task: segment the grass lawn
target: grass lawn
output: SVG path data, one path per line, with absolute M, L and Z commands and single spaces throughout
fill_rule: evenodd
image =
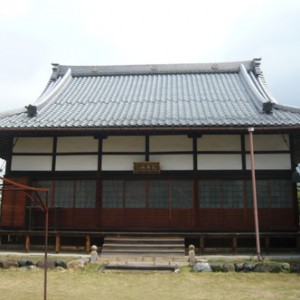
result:
M 232 300 L 249 299 L 300 299 L 300 275 L 283 273 L 276 274 L 266 273 L 194 273 L 187 267 L 181 268 L 181 273 L 161 273 L 157 272 L 139 273 L 115 273 L 111 272 L 97 273 L 97 265 L 89 265 L 85 271 L 48 270 L 48 299 L 70 299 L 74 300 L 99 299 L 139 299 L 143 300 L 152 299 L 228 299 Z M 0 299 L 31 299 L 43 299 L 43 270 L 29 271 L 0 269 Z

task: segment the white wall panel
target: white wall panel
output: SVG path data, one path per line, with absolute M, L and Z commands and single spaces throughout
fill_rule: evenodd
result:
M 197 150 L 200 151 L 240 151 L 241 149 L 241 140 L 240 135 L 203 135 L 202 137 L 197 139 Z
M 192 143 L 192 139 L 187 137 L 186 135 L 180 135 L 178 136 L 150 136 L 150 151 L 153 152 L 174 151 L 192 151 L 193 147 Z
M 145 160 L 145 156 L 143 155 L 103 155 L 102 158 L 102 170 L 105 171 L 133 171 L 133 163 L 136 162 L 140 162 Z
M 143 136 L 111 136 L 103 140 L 103 152 L 144 152 L 145 150 L 145 137 Z
M 57 140 L 57 152 L 59 153 L 63 153 L 70 152 L 68 153 L 77 152 L 98 152 L 98 140 L 93 138 L 94 137 L 59 137 Z
M 65 155 L 63 156 L 56 156 L 56 165 L 55 170 L 58 171 L 97 171 L 98 167 L 98 159 L 97 155 L 73 155 L 71 156 Z
M 13 156 L 12 159 L 11 170 L 14 171 L 51 171 L 52 165 L 52 156 L 29 156 L 23 155 L 21 156 Z
M 182 155 L 178 154 L 170 155 L 165 155 L 161 154 L 163 155 L 150 155 L 150 161 L 156 162 L 160 162 L 160 169 L 163 170 L 193 170 L 193 155 Z
M 281 151 L 279 150 L 288 151 L 289 149 L 289 136 L 287 135 L 279 135 L 281 134 L 275 135 L 255 135 L 254 131 L 253 136 L 254 151 Z M 250 150 L 249 143 L 249 136 L 247 135 L 245 136 L 245 140 L 246 150 L 248 151 Z
M 242 156 L 238 154 L 201 154 L 199 155 L 198 156 L 198 170 L 241 170 L 242 168 Z
M 264 170 L 262 169 L 269 170 L 277 169 L 280 170 L 287 170 L 291 169 L 291 165 L 290 156 L 289 154 L 256 154 L 254 155 L 255 165 L 255 169 L 260 170 Z M 247 169 L 251 169 L 251 160 L 250 155 L 246 155 L 246 167 Z
M 53 138 L 49 137 L 22 137 L 18 138 L 15 138 L 14 141 L 13 153 L 52 153 L 53 149 Z

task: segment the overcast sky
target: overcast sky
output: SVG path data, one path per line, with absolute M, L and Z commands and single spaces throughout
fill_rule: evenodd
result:
M 51 63 L 82 65 L 149 64 L 218 62 L 248 60 L 258 57 L 262 57 L 262 69 L 270 89 L 278 102 L 295 106 L 300 106 L 299 96 L 300 92 L 300 0 L 294 0 L 183 0 L 38 0 L 0 0 L 0 91 L 1 111 L 23 107 L 34 102 L 43 90 L 52 72 Z

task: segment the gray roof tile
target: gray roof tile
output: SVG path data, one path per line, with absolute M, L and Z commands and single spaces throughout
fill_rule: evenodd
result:
M 90 67 L 66 66 L 56 65 L 48 85 L 41 97 L 36 102 L 38 110 L 37 116 L 31 118 L 27 116 L 26 110 L 0 114 L 0 128 L 4 129 L 13 128 L 83 128 L 139 127 L 148 126 L 154 127 L 169 126 L 179 127 L 192 126 L 214 126 L 218 127 L 235 126 L 300 126 L 300 109 L 283 106 L 275 103 L 272 114 L 263 113 L 262 108 L 263 102 L 272 102 L 273 98 L 265 86 L 264 79 L 258 70 L 259 64 L 255 61 L 215 64 L 202 64 L 180 65 Z

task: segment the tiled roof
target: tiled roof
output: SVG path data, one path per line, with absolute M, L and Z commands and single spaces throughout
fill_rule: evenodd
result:
M 63 66 L 55 64 L 51 78 L 47 87 L 41 96 L 34 105 L 37 106 L 37 115 L 30 117 L 25 109 L 0 115 L 0 128 L 5 129 L 22 128 L 26 129 L 59 128 L 98 128 L 161 127 L 169 126 L 176 127 L 189 127 L 193 126 L 208 127 L 275 126 L 300 126 L 300 109 L 277 104 L 266 87 L 260 68 L 260 61 L 256 60 L 232 63 L 206 64 L 153 65 L 133 66 Z

